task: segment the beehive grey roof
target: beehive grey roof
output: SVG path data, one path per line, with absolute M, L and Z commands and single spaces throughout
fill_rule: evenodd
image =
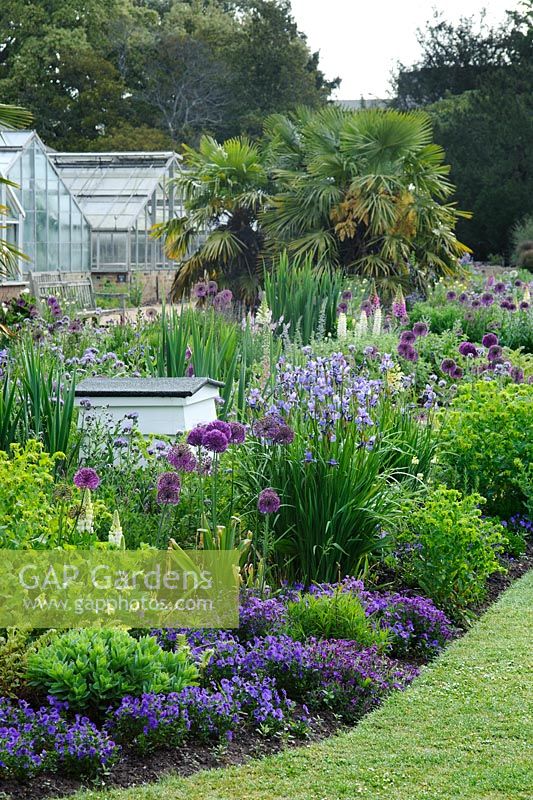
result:
M 218 387 L 225 386 L 222 382 L 207 377 L 181 378 L 112 378 L 103 377 L 85 379 L 78 384 L 75 391 L 76 396 L 84 398 L 109 396 L 120 397 L 144 397 L 148 396 L 159 397 L 189 397 L 194 395 L 202 388 L 207 385 Z

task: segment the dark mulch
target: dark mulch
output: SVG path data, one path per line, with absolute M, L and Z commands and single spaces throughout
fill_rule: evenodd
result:
M 487 586 L 487 594 L 484 600 L 475 610 L 476 615 L 480 615 L 491 605 L 497 600 L 501 593 L 505 591 L 513 582 L 526 574 L 529 570 L 533 569 L 533 540 L 528 540 L 525 553 L 518 558 L 514 559 L 509 558 L 503 559 L 503 566 L 508 570 L 504 573 L 495 573 L 488 579 Z
M 131 787 L 157 781 L 163 774 L 171 772 L 186 776 L 205 769 L 241 764 L 251 759 L 273 754 L 287 747 L 301 746 L 327 737 L 338 731 L 343 726 L 334 715 L 323 716 L 313 719 L 311 734 L 304 740 L 286 737 L 266 738 L 255 732 L 247 731 L 245 735 L 227 743 L 212 745 L 187 743 L 178 748 L 157 751 L 143 756 L 125 747 L 119 761 L 107 774 L 93 781 L 85 781 L 85 787 L 94 789 Z M 41 800 L 45 798 L 66 796 L 81 788 L 82 784 L 79 778 L 49 774 L 42 774 L 24 782 L 16 780 L 0 781 L 0 798 L 10 798 L 14 800 Z
M 176 749 L 162 750 L 142 756 L 130 749 L 125 748 L 117 765 L 106 775 L 91 783 L 85 783 L 92 788 L 132 787 L 156 781 L 165 773 L 173 772 L 185 776 L 207 769 L 245 763 L 250 759 L 275 753 L 286 747 L 302 746 L 302 740 L 284 737 L 266 739 L 257 733 L 247 731 L 245 735 L 227 743 L 214 745 L 188 744 Z M 71 794 L 81 787 L 82 783 L 78 778 L 51 775 L 41 775 L 24 782 L 0 780 L 0 800 L 7 798 L 14 800 L 43 800 L 50 797 L 62 797 Z M 476 614 L 481 614 L 516 580 L 533 568 L 533 542 L 529 542 L 527 552 L 518 559 L 508 559 L 503 562 L 508 572 L 495 574 L 489 579 L 487 596 L 476 610 Z M 315 717 L 307 743 L 328 737 L 343 727 L 338 718 L 333 715 Z

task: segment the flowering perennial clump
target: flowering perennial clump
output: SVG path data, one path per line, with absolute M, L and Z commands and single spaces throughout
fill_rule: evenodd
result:
M 118 754 L 119 749 L 106 731 L 99 730 L 87 717 L 78 714 L 71 720 L 67 718 L 68 704 L 50 697 L 47 705 L 34 710 L 23 700 L 14 701 L 7 698 L 0 698 L 0 777 L 21 777 L 45 771 L 59 771 L 77 774 L 94 774 L 114 761 Z

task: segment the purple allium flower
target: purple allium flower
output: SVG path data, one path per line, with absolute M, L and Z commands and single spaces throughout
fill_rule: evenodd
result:
M 408 342 L 400 341 L 397 347 L 397 352 L 401 357 L 405 358 L 410 349 L 412 349 L 410 344 Z
M 242 423 L 236 422 L 231 422 L 229 423 L 231 431 L 230 440 L 230 444 L 241 444 L 245 441 L 246 435 L 246 427 Z
M 367 317 L 371 316 L 373 312 L 373 306 L 371 301 L 369 300 L 365 300 L 361 303 L 360 310 L 364 311 Z
M 460 303 L 465 304 L 468 302 L 468 294 L 464 292 L 463 292 L 459 295 L 458 299 Z
M 413 332 L 415 331 L 407 330 L 403 331 L 400 337 L 400 341 L 408 344 L 412 344 L 415 340 L 417 335 Z
M 224 289 L 217 294 L 212 302 L 216 310 L 222 311 L 226 309 L 231 305 L 233 298 L 233 293 L 228 289 Z
M 337 310 L 337 314 L 346 313 L 347 313 L 348 309 L 348 306 L 346 302 L 342 301 L 338 303 Z
M 180 500 L 181 482 L 177 473 L 171 472 L 165 472 L 159 476 L 157 484 L 157 503 L 164 505 L 177 505 Z
M 509 311 L 513 311 L 517 310 L 517 306 L 513 301 L 509 301 L 507 307 L 507 308 Z
M 286 445 L 291 444 L 294 439 L 295 434 L 293 430 L 289 426 L 285 424 L 281 424 L 272 439 L 273 443 L 278 444 Z
M 176 469 L 183 472 L 193 472 L 196 468 L 198 463 L 197 459 L 186 443 L 179 443 L 171 448 L 167 455 L 168 462 Z
M 522 310 L 528 310 L 530 306 L 530 304 L 526 301 L 522 301 L 520 304 L 519 308 Z
M 74 483 L 78 488 L 83 489 L 96 490 L 100 484 L 100 479 L 96 471 L 93 468 L 85 467 L 78 470 L 75 474 L 73 480 Z
M 275 513 L 279 510 L 281 503 L 280 499 L 275 490 L 269 487 L 261 491 L 258 500 L 257 506 L 260 513 L 265 515 Z
M 503 349 L 500 345 L 495 344 L 489 347 L 488 353 L 488 357 L 489 361 L 494 361 L 502 356 Z
M 205 431 L 205 425 L 198 425 L 189 432 L 187 438 L 187 443 L 194 447 L 200 447 L 203 443 L 203 439 Z
M 489 348 L 494 345 L 498 345 L 498 337 L 493 333 L 488 333 L 483 336 L 482 341 L 483 346 Z
M 509 374 L 512 380 L 516 383 L 523 383 L 524 379 L 524 371 L 520 368 L 514 365 L 511 369 Z
M 462 378 L 464 373 L 463 372 L 462 368 L 456 365 L 456 366 L 451 369 L 450 372 L 450 377 L 453 379 L 458 380 Z
M 486 292 L 482 294 L 481 299 L 481 303 L 483 306 L 488 307 L 494 303 L 494 298 L 493 294 L 489 292 Z
M 229 441 L 231 438 L 232 432 L 230 424 L 222 420 L 217 419 L 206 424 L 205 427 L 205 433 L 212 430 L 220 430 Z
M 342 300 L 347 302 L 351 300 L 352 300 L 353 296 L 352 292 L 350 290 L 346 290 L 342 292 L 341 298 Z
M 195 298 L 201 299 L 206 297 L 208 293 L 208 285 L 203 280 L 193 286 L 193 294 Z
M 467 342 L 463 342 L 459 345 L 458 349 L 461 355 L 468 357 L 468 356 L 477 357 L 477 349 L 473 343 Z
M 494 292 L 498 294 L 501 294 L 505 292 L 506 288 L 506 287 L 505 283 L 501 282 L 497 282 L 494 286 Z
M 213 296 L 217 294 L 218 290 L 218 286 L 216 281 L 212 280 L 210 280 L 207 285 L 207 293 L 211 296 Z
M 407 351 L 404 356 L 406 360 L 410 361 L 411 362 L 417 362 L 419 357 L 418 353 L 412 346 L 408 345 Z
M 444 358 L 441 363 L 440 367 L 442 372 L 450 374 L 452 370 L 456 367 L 456 362 L 451 358 Z
M 457 299 L 457 295 L 455 291 L 451 290 L 447 292 L 446 299 L 449 301 L 454 301 Z
M 418 322 L 413 325 L 413 332 L 416 337 L 424 337 L 429 334 L 429 329 L 427 324 L 423 322 Z
M 228 447 L 229 441 L 228 437 L 220 430 L 216 428 L 209 429 L 203 434 L 202 445 L 204 448 L 212 452 L 220 454 L 226 451 Z

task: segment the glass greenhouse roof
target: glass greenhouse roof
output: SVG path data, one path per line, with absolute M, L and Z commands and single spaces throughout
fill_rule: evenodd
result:
M 57 153 L 51 152 L 49 156 L 67 187 L 76 198 L 83 212 L 94 230 L 128 230 L 134 226 L 136 220 L 152 196 L 158 185 L 165 182 L 172 174 L 174 167 L 178 164 L 179 156 L 172 152 L 85 153 Z
M 0 130 L 0 173 L 5 176 L 15 160 L 18 158 L 21 152 L 33 137 L 34 131 L 14 131 Z

